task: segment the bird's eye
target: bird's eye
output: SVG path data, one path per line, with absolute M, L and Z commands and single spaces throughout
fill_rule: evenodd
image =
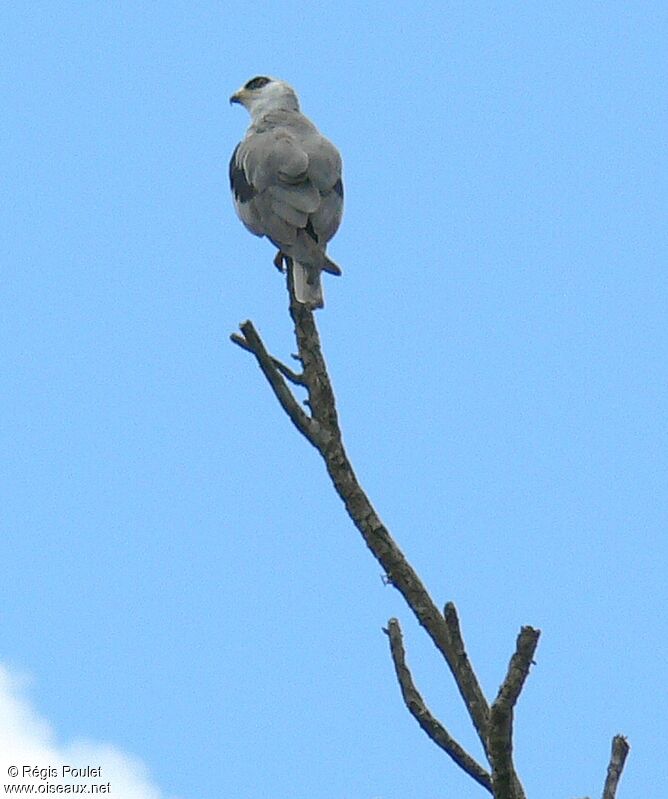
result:
M 263 76 L 258 76 L 250 80 L 245 84 L 244 88 L 248 90 L 253 90 L 258 89 L 263 87 L 270 82 L 270 78 Z

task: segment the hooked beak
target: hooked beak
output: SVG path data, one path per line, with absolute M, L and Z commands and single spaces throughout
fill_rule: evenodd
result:
M 230 96 L 229 100 L 230 104 L 243 104 L 244 89 L 241 89 Z

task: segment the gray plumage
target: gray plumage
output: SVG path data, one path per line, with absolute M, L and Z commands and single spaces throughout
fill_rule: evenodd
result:
M 283 81 L 265 77 L 255 77 L 229 99 L 242 104 L 251 114 L 251 124 L 244 139 L 235 148 L 230 163 L 230 182 L 237 214 L 248 229 L 257 236 L 266 236 L 279 249 L 274 263 L 280 267 L 284 258 L 290 258 L 296 300 L 312 308 L 323 307 L 321 272 L 341 274 L 339 267 L 326 256 L 326 246 L 339 227 L 343 206 L 343 186 L 341 176 L 341 159 L 337 150 L 300 111 L 297 97 L 293 89 Z

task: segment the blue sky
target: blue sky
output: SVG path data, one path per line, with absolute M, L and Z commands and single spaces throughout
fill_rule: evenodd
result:
M 345 221 L 329 249 L 345 276 L 326 281 L 327 307 L 318 317 L 350 456 L 380 514 L 440 604 L 455 601 L 475 666 L 488 694 L 495 694 L 522 623 L 543 629 L 536 662 L 516 715 L 516 762 L 530 797 L 599 795 L 613 733 L 628 734 L 632 748 L 619 797 L 665 795 L 668 765 L 657 752 L 667 710 L 667 429 L 666 49 L 668 18 L 665 4 L 608 2 L 384 4 L 64 2 L 17 3 L 0 8 L 1 334 L 0 458 L 3 558 L 0 586 L 0 739 L 28 761 L 107 757 L 120 799 L 278 796 L 315 799 L 485 796 L 425 738 L 402 704 L 381 627 L 395 614 L 403 623 L 409 663 L 430 707 L 476 755 L 478 748 L 445 668 L 351 527 L 316 455 L 283 417 L 253 362 L 226 339 L 240 321 L 251 317 L 277 356 L 293 351 L 282 280 L 271 264 L 272 245 L 249 235 L 235 217 L 226 186 L 228 156 L 248 125 L 244 110 L 227 104 L 230 93 L 255 74 L 276 74 L 296 86 L 304 110 L 343 152 L 346 190 Z

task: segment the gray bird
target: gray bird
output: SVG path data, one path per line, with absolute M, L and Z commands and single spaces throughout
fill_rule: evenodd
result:
M 321 271 L 341 275 L 341 269 L 326 256 L 326 246 L 339 227 L 343 206 L 342 164 L 339 152 L 299 110 L 299 101 L 294 91 L 287 83 L 274 78 L 259 76 L 250 80 L 230 98 L 230 103 L 240 103 L 249 111 L 252 120 L 245 137 L 234 150 L 229 167 L 230 181 L 236 212 L 246 227 L 257 236 L 265 236 L 279 249 L 273 263 L 280 269 L 284 260 L 291 259 L 294 290 L 297 301 L 311 308 L 323 307 Z

